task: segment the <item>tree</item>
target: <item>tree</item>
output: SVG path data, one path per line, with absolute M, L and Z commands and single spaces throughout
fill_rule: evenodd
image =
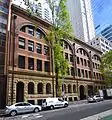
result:
M 73 39 L 73 35 L 71 23 L 70 23 L 68 11 L 66 7 L 66 1 L 68 0 L 58 0 L 58 3 L 57 0 L 48 0 L 49 5 L 52 12 L 52 22 L 50 27 L 50 31 L 48 35 L 45 39 L 47 39 L 50 43 L 52 47 L 51 46 L 52 50 L 52 69 L 53 77 L 55 74 L 56 78 L 56 96 L 60 96 L 60 90 L 62 89 L 60 89 L 62 82 L 59 80 L 66 76 L 68 68 L 68 62 L 69 61 L 65 60 L 63 53 L 63 47 L 61 45 L 63 44 L 63 40 L 66 39 L 71 39 L 71 40 Z M 32 12 L 31 5 L 29 2 L 29 0 L 24 0 L 28 2 L 26 3 L 29 3 L 28 7 L 28 11 L 31 15 Z M 53 84 L 53 91 L 54 89 L 54 83 Z M 38 0 L 34 0 L 36 1 Z M 54 82 L 54 80 L 52 81 Z
M 49 0 L 49 4 L 52 11 L 52 17 L 53 23 L 51 27 L 50 32 L 47 37 L 50 42 L 51 42 L 53 48 L 52 51 L 52 55 L 53 61 L 52 61 L 53 66 L 52 66 L 54 70 L 53 69 L 53 74 L 55 70 L 56 80 L 56 96 L 60 96 L 60 89 L 62 82 L 60 82 L 60 78 L 62 77 L 62 78 L 66 76 L 68 68 L 68 62 L 69 61 L 65 60 L 63 53 L 63 47 L 61 45 L 63 44 L 63 40 L 66 39 L 72 39 L 73 37 L 72 27 L 69 19 L 69 15 L 66 7 L 66 0 L 60 0 L 58 5 L 56 5 L 54 1 Z
M 100 68 L 103 75 L 105 79 L 106 84 L 108 87 L 112 86 L 112 50 L 108 51 L 110 52 L 105 53 L 102 57 L 101 63 L 101 67 Z

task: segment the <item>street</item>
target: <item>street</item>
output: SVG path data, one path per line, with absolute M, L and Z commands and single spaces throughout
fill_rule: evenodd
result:
M 87 117 L 90 116 L 97 114 L 101 112 L 108 111 L 106 110 L 112 109 L 112 100 L 106 100 L 106 101 L 94 103 L 90 103 L 76 104 L 72 104 L 70 105 L 66 108 L 57 109 L 53 110 L 48 110 L 42 111 L 38 113 L 33 113 L 21 115 L 18 115 L 14 117 L 5 117 L 0 119 L 1 120 L 79 120 Z

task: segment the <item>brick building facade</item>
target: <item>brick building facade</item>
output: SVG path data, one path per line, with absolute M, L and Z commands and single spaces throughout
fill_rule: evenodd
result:
M 55 80 L 53 85 L 52 77 L 53 79 L 52 72 L 51 51 L 51 47 L 48 41 L 45 40 L 44 37 L 47 36 L 51 24 L 43 20 L 38 17 L 31 15 L 23 9 L 14 5 L 12 6 L 11 23 L 11 30 L 10 35 L 11 33 L 9 57 L 10 55 L 8 70 L 8 104 L 10 104 L 21 101 L 28 101 L 34 104 L 41 104 L 41 100 L 44 98 L 49 97 L 53 97 L 53 88 L 56 88 L 55 87 Z M 79 40 L 75 39 L 74 41 L 66 40 L 63 41 L 63 45 L 65 59 L 67 59 L 69 63 L 68 76 L 62 80 L 62 93 L 69 99 L 67 100 L 73 101 L 77 99 L 85 99 L 88 94 L 93 94 L 93 93 L 98 91 L 98 89 L 102 89 L 105 87 L 104 84 L 103 78 L 99 70 L 100 62 L 101 52 L 95 49 L 83 42 Z M 54 93 L 56 92 L 55 89 L 54 89 Z

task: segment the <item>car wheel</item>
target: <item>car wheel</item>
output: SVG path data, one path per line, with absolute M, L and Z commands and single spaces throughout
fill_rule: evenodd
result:
M 68 105 L 69 104 L 65 103 L 64 107 L 67 107 Z
M 15 116 L 17 113 L 18 112 L 14 110 L 10 112 L 10 116 Z
M 54 108 L 53 104 L 52 106 L 51 104 L 50 109 L 53 110 Z
M 39 110 L 40 109 L 36 108 L 34 110 L 35 113 L 39 112 Z

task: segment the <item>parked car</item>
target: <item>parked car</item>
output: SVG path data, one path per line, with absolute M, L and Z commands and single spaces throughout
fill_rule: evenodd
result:
M 102 97 L 99 95 L 96 95 L 92 96 L 88 96 L 87 100 L 89 101 L 87 102 L 98 102 L 103 101 L 103 97 Z
M 41 111 L 41 106 L 37 105 L 33 105 L 29 103 L 25 102 L 20 102 L 15 104 L 14 104 L 10 106 L 6 106 L 5 113 L 5 115 L 15 116 L 17 114 L 31 112 L 36 112 L 34 113 Z
M 43 100 L 42 103 L 42 107 L 43 109 L 50 108 L 52 110 L 56 108 L 63 107 L 67 107 L 68 106 L 68 102 L 60 98 L 47 98 Z

